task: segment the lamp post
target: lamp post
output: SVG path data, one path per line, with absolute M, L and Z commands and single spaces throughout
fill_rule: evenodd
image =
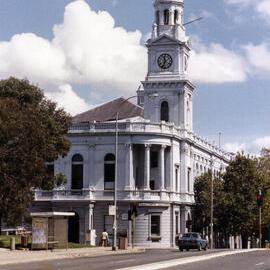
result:
M 118 176 L 118 144 L 119 128 L 118 124 L 119 120 L 119 112 L 118 110 L 116 114 L 115 125 L 115 173 L 114 192 L 114 214 L 113 233 L 113 243 L 112 250 L 115 251 L 117 250 L 117 194 Z M 133 98 L 138 97 L 136 96 L 132 96 L 122 101 L 119 107 L 120 108 L 123 103 Z
M 137 95 L 133 96 L 132 96 L 124 100 L 123 101 L 119 106 L 118 110 L 116 114 L 115 125 L 115 173 L 114 192 L 114 214 L 113 233 L 113 243 L 112 250 L 115 251 L 117 250 L 117 193 L 118 173 L 118 146 L 119 128 L 118 124 L 119 120 L 119 109 L 120 109 L 122 104 L 127 101 L 133 98 L 137 98 Z M 154 94 L 149 94 L 148 97 L 156 97 L 159 95 L 156 93 L 152 93 Z
M 211 204 L 210 208 L 211 206 L 210 213 L 210 249 L 213 249 L 213 218 L 214 198 L 213 199 L 214 195 L 214 161 L 212 158 L 211 165 Z

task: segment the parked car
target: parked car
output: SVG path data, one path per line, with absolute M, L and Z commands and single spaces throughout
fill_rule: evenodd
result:
M 203 239 L 200 233 L 192 232 L 190 233 L 185 233 L 181 238 L 180 236 L 178 242 L 179 250 L 182 251 L 185 249 L 188 251 L 190 250 L 188 249 L 198 249 L 200 252 L 202 249 L 207 250 L 208 245 L 208 241 L 205 239 Z

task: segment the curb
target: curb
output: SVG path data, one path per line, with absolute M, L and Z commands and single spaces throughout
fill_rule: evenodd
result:
M 28 252 L 24 253 L 20 253 L 20 255 L 23 254 L 28 255 L 32 255 L 31 257 L 24 256 L 14 260 L 14 261 L 6 259 L 6 261 L 0 257 L 0 265 L 11 265 L 27 263 L 33 263 L 43 261 L 61 260 L 64 259 L 86 258 L 91 258 L 116 255 L 135 254 L 146 252 L 145 251 L 145 249 L 138 249 L 134 250 L 120 250 L 116 251 L 108 250 L 101 250 L 103 251 L 97 253 L 93 252 L 90 250 L 87 252 L 70 253 L 68 249 L 66 253 L 57 253 L 57 251 L 53 252 L 49 251 L 45 253 L 40 254 L 36 253 L 37 254 Z M 14 252 L 11 253 L 14 254 L 13 259 L 16 254 L 15 252 Z M 33 255 L 35 255 L 38 257 L 32 258 Z

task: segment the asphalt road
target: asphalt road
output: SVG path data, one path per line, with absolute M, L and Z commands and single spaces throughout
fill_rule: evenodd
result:
M 261 251 L 255 252 L 248 253 L 229 256 L 224 257 L 210 260 L 206 261 L 193 263 L 191 264 L 183 265 L 171 268 L 167 268 L 167 270 L 196 270 L 208 269 L 211 270 L 270 270 L 270 251 Z
M 213 253 L 209 251 L 205 252 L 200 252 L 196 251 L 192 252 L 185 252 L 181 253 L 176 250 L 147 250 L 145 253 L 114 256 L 108 256 L 93 258 L 82 258 L 59 260 L 34 263 L 30 264 L 31 263 L 17 265 L 1 266 L 0 270 L 69 270 L 108 270 L 119 269 L 139 265 L 143 266 L 139 269 L 144 269 L 143 265 L 151 263 L 171 260 L 193 256 L 201 256 L 201 255 Z M 201 262 L 193 263 L 170 268 L 165 268 L 163 269 L 176 270 L 200 270 L 198 269 L 221 270 L 270 270 L 270 251 L 262 251 L 258 252 L 255 252 L 224 257 Z

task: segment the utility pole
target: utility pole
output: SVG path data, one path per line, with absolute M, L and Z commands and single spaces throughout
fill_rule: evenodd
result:
M 212 158 L 211 164 L 212 162 L 211 171 L 211 202 L 210 219 L 210 249 L 213 249 L 213 243 L 214 239 L 213 234 L 213 226 L 214 226 L 213 222 L 213 218 L 214 198 L 213 199 L 214 195 L 214 161 Z
M 116 115 L 115 130 L 115 174 L 114 193 L 114 214 L 113 233 L 113 243 L 112 250 L 115 251 L 117 250 L 117 188 L 118 164 L 118 124 L 119 114 L 118 111 Z
M 259 189 L 259 192 L 257 196 L 257 203 L 259 210 L 259 225 L 258 223 L 259 227 L 259 248 L 263 247 L 262 246 L 261 241 L 262 243 L 262 209 L 263 201 L 263 197 L 261 189 Z

